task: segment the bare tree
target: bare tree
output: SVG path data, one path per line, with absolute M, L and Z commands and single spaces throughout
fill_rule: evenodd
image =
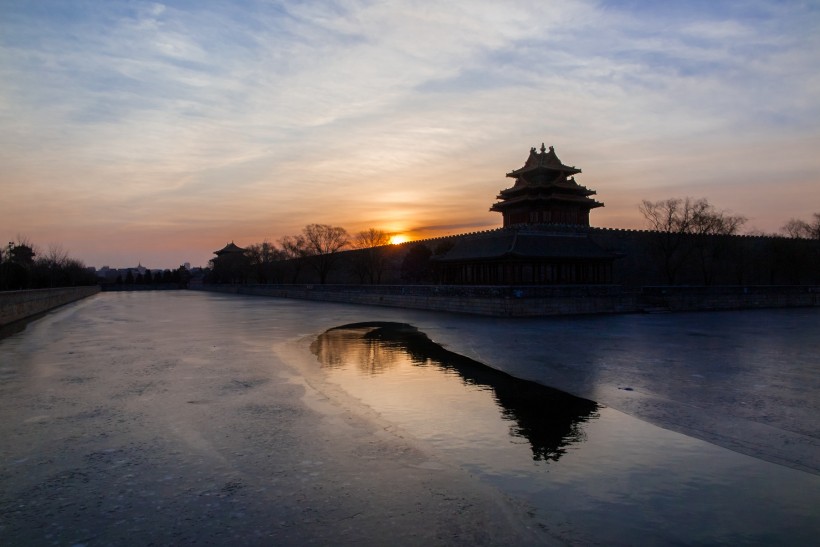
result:
M 781 228 L 790 238 L 820 239 L 820 213 L 814 213 L 814 219 L 811 223 L 798 219 L 791 219 Z
M 283 257 L 286 262 L 291 272 L 291 283 L 296 283 L 303 266 L 308 253 L 306 239 L 301 235 L 285 236 L 280 241 L 280 245 Z
M 338 259 L 338 253 L 349 245 L 349 236 L 344 228 L 321 224 L 309 224 L 303 230 L 302 235 L 304 239 L 308 262 L 316 271 L 322 284 L 326 283 L 328 275 L 335 265 Z
M 60 244 L 50 244 L 46 252 L 40 255 L 35 262 L 39 276 L 43 278 L 41 282 L 49 287 L 54 287 L 60 284 L 60 277 L 69 260 L 69 255 Z
M 643 200 L 639 206 L 639 210 L 649 223 L 652 230 L 667 233 L 684 233 L 688 230 L 691 223 L 692 211 L 691 199 L 687 197 L 685 201 L 680 198 L 672 198 L 655 202 Z
M 672 198 L 655 202 L 644 200 L 638 208 L 648 222 L 652 230 L 658 232 L 656 249 L 662 258 L 664 273 L 669 284 L 674 283 L 682 266 L 686 263 L 692 252 L 697 251 L 704 283 L 708 285 L 712 281 L 716 259 L 725 249 L 725 238 L 716 237 L 734 235 L 746 221 L 745 217 L 717 210 L 704 198 L 695 200 L 688 197 L 684 199 Z
M 253 275 L 258 283 L 269 283 L 273 282 L 277 276 L 277 263 L 284 258 L 284 252 L 268 241 L 266 240 L 261 243 L 252 244 L 246 248 L 246 255 L 248 256 Z
M 717 268 L 718 261 L 725 255 L 730 245 L 730 240 L 727 236 L 735 235 L 746 221 L 746 217 L 717 210 L 704 199 L 694 202 L 691 231 L 696 237 L 693 243 L 698 260 L 704 285 L 709 285 L 713 282 Z
M 374 228 L 368 228 L 370 229 L 358 232 L 354 238 L 352 245 L 355 248 L 372 248 L 387 245 L 390 243 L 390 236 L 384 231 Z
M 50 244 L 45 254 L 41 255 L 40 260 L 52 267 L 58 267 L 64 265 L 69 259 L 69 255 L 60 244 Z
M 692 218 L 690 232 L 699 235 L 735 235 L 747 220 L 747 218 L 739 215 L 732 215 L 725 211 L 716 210 L 705 198 L 692 202 Z
M 691 251 L 690 246 L 686 245 L 687 240 L 685 236 L 691 229 L 693 212 L 691 199 L 672 198 L 655 202 L 643 200 L 638 209 L 648 222 L 651 230 L 658 232 L 655 248 L 661 258 L 664 274 L 669 284 L 674 284 L 679 270 Z
M 390 244 L 390 236 L 383 231 L 375 228 L 370 228 L 367 230 L 358 232 L 352 243 L 352 247 L 358 250 L 353 259 L 353 268 L 362 283 L 367 282 L 374 284 L 380 283 L 388 262 L 388 255 L 385 251 L 385 247 Z
M 300 234 L 295 236 L 285 236 L 280 241 L 280 245 L 286 259 L 303 258 L 306 256 L 306 243 L 304 239 Z

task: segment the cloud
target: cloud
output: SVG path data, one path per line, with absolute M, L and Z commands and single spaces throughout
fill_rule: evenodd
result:
M 77 2 L 68 10 L 59 2 L 20 3 L 7 8 L 0 26 L 0 185 L 17 206 L 0 205 L 3 233 L 23 225 L 70 236 L 69 222 L 111 231 L 114 225 L 136 232 L 163 229 L 183 232 L 190 225 L 218 233 L 236 230 L 274 239 L 313 221 L 346 224 L 351 230 L 388 222 L 405 226 L 483 226 L 497 191 L 509 184 L 503 174 L 522 165 L 530 145 L 554 144 L 562 158 L 585 169 L 578 181 L 596 190 L 608 207 L 595 213 L 603 218 L 638 218 L 619 194 L 661 193 L 704 184 L 752 193 L 765 202 L 766 181 L 777 180 L 780 187 L 806 188 L 807 174 L 820 171 L 815 155 L 820 114 L 819 10 L 811 4 L 771 2 L 594 2 L 550 3 L 523 1 L 456 1 L 438 5 L 401 1 L 245 2 L 241 8 L 222 3 Z M 792 216 L 799 216 L 806 202 L 820 197 L 809 187 Z

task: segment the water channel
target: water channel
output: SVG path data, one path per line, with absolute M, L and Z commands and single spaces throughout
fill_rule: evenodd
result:
M 8 442 L 1 448 L 0 536 L 37 544 L 76 542 L 90 544 L 112 542 L 127 528 L 134 544 L 151 541 L 245 542 L 377 544 L 389 536 L 395 543 L 502 543 L 511 531 L 480 523 L 480 502 L 454 503 L 476 493 L 449 474 L 446 507 L 438 505 L 437 486 L 417 486 L 450 465 L 510 501 L 505 506 L 540 535 L 506 539 L 515 542 L 585 544 L 812 545 L 820 532 L 820 470 L 816 470 L 820 381 L 816 356 L 820 315 L 814 309 L 507 321 L 414 311 L 184 292 L 180 293 L 102 294 L 56 311 L 0 341 L 0 432 Z M 388 448 L 380 433 L 348 425 L 368 413 L 392 437 Z

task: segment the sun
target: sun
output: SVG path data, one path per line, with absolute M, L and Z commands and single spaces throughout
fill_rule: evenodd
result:
M 395 245 L 397 245 L 409 241 L 409 237 L 405 235 L 401 234 L 395 234 L 390 237 L 390 244 Z

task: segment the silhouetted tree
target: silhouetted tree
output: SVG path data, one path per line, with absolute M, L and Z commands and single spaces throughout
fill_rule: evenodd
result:
M 321 284 L 326 283 L 327 277 L 338 261 L 339 252 L 347 246 L 349 242 L 348 234 L 344 228 L 321 224 L 310 224 L 303 229 L 302 236 L 304 240 L 307 262 L 318 274 Z
M 7 251 L 0 253 L 0 290 L 14 290 L 86 285 L 92 285 L 98 282 L 95 275 L 80 261 L 70 258 L 60 245 L 51 245 L 47 252 L 38 255 L 33 245 L 21 236 L 17 244 L 10 242 Z
M 297 283 L 299 275 L 304 265 L 307 254 L 307 245 L 303 236 L 299 235 L 293 236 L 285 236 L 280 240 L 280 244 L 283 258 L 286 262 L 287 267 L 291 273 L 291 283 Z
M 798 219 L 790 219 L 781 229 L 790 237 L 795 238 L 816 239 L 820 239 L 820 213 L 814 213 L 812 222 L 811 223 Z
M 280 262 L 284 257 L 284 253 L 271 243 L 266 240 L 261 243 L 251 245 L 247 247 L 246 254 L 248 255 L 251 269 L 251 274 L 257 283 L 271 283 L 276 280 Z
M 638 208 L 649 224 L 651 229 L 658 233 L 655 243 L 655 251 L 660 257 L 664 274 L 668 283 L 673 284 L 676 279 L 679 269 L 691 251 L 691 247 L 686 244 L 686 235 L 690 230 L 692 219 L 692 208 L 690 199 L 673 198 L 654 202 L 644 200 Z
M 713 282 L 718 262 L 726 253 L 732 241 L 727 236 L 736 235 L 740 228 L 746 221 L 745 217 L 737 215 L 732 215 L 724 211 L 718 211 L 704 199 L 695 201 L 693 208 L 691 231 L 696 237 L 693 242 L 694 248 L 700 267 L 703 283 L 708 286 Z
M 22 237 L 18 237 L 18 243 L 9 242 L 8 247 L 4 255 L 4 259 L 0 264 L 0 289 L 5 290 L 20 290 L 36 287 L 34 272 L 34 263 L 35 251 L 33 245 L 26 239 Z
M 95 273 L 84 265 L 81 261 L 75 259 L 69 258 L 64 264 L 59 286 L 85 286 L 97 284 L 98 281 Z
M 352 241 L 352 247 L 360 251 L 353 255 L 352 264 L 354 272 L 362 283 L 379 284 L 388 264 L 388 254 L 384 249 L 390 242 L 390 236 L 382 230 L 371 228 L 367 230 L 358 232 Z
M 35 260 L 34 269 L 37 286 L 48 287 L 54 287 L 66 284 L 61 278 L 68 263 L 69 259 L 68 255 L 60 245 L 50 245 L 47 252 Z
M 704 283 L 710 283 L 713 276 L 716 258 L 725 251 L 725 241 L 715 237 L 735 234 L 745 221 L 746 217 L 731 215 L 724 211 L 718 211 L 704 198 L 696 200 L 688 197 L 684 199 L 672 198 L 655 202 L 645 200 L 640 204 L 639 209 L 653 231 L 657 232 L 654 251 L 659 255 L 664 276 L 669 284 L 674 284 L 682 267 L 687 261 L 693 252 L 697 252 Z
M 186 288 L 191 278 L 191 274 L 189 270 L 182 265 L 180 265 L 177 269 L 171 272 L 172 278 L 172 282 L 177 283 L 180 288 Z
M 11 261 L 24 266 L 30 266 L 34 264 L 34 259 L 36 255 L 32 246 L 24 243 L 18 243 L 17 245 L 11 246 L 10 253 Z

